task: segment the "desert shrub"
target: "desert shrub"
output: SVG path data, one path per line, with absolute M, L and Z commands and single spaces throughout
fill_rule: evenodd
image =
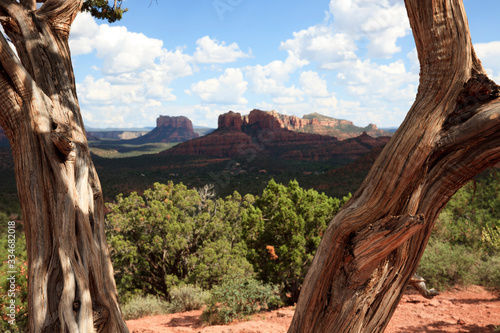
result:
M 458 283 L 475 283 L 485 286 L 498 288 L 500 284 L 500 195 L 500 172 L 491 169 L 487 174 L 483 175 L 476 180 L 469 182 L 454 195 L 440 214 L 428 245 L 421 260 L 418 271 L 424 276 L 431 287 L 446 288 Z
M 500 289 L 500 256 L 487 256 L 482 260 L 478 266 L 476 272 L 479 285 L 496 289 Z
M 135 295 L 126 304 L 121 307 L 123 315 L 126 320 L 133 319 L 141 318 L 147 316 L 151 316 L 156 315 L 165 314 L 169 313 L 169 305 L 167 302 L 163 301 L 158 298 L 151 295 L 141 296 L 143 295 Z
M 186 311 L 196 310 L 201 308 L 206 302 L 210 295 L 210 293 L 198 287 L 191 285 L 185 285 L 181 286 L 175 287 L 171 290 L 170 295 L 171 299 L 169 307 L 169 312 L 174 313 Z
M 329 197 L 314 190 L 306 190 L 300 187 L 297 181 L 290 181 L 288 187 L 271 180 L 268 184 L 261 197 L 256 199 L 255 205 L 245 211 L 243 236 L 248 246 L 248 259 L 253 265 L 259 279 L 265 283 L 269 283 L 281 286 L 282 299 L 287 303 L 292 304 L 297 301 L 301 286 L 322 237 L 324 230 L 342 205 L 346 202 L 349 198 L 338 199 Z
M 476 253 L 466 246 L 447 243 L 435 238 L 431 238 L 423 255 L 418 268 L 417 272 L 426 279 L 428 286 L 442 290 L 458 284 L 463 284 L 465 285 L 477 282 L 476 269 L 480 255 Z
M 207 302 L 207 307 L 203 313 L 202 318 L 205 322 L 211 325 L 216 324 L 226 324 L 238 319 L 243 319 L 260 310 L 279 307 L 281 303 L 277 287 L 266 284 L 253 279 L 238 279 L 236 280 L 229 280 L 215 287 L 211 291 L 211 295 Z
M 500 228 L 500 173 L 497 171 L 491 171 L 485 176 L 477 180 L 468 183 L 456 193 L 448 203 L 439 216 L 434 230 L 433 235 L 452 244 L 464 245 L 474 249 L 480 249 L 485 250 L 491 253 L 495 252 L 495 244 L 500 244 L 498 231 Z
M 486 226 L 482 231 L 482 239 L 487 250 L 491 252 L 498 253 L 500 253 L 500 226 Z
M 203 288 L 208 289 L 226 278 L 235 278 L 253 275 L 253 268 L 246 258 L 246 246 L 241 237 L 241 214 L 253 199 L 252 196 L 241 197 L 237 192 L 227 198 L 214 200 L 209 188 L 198 190 L 188 189 L 184 184 L 167 184 L 155 183 L 153 188 L 146 190 L 142 196 L 134 192 L 127 196 L 119 195 L 114 203 L 108 204 L 110 211 L 106 218 L 106 230 L 111 256 L 115 269 L 115 278 L 120 294 L 125 296 L 135 294 L 138 290 L 146 294 L 157 295 L 166 300 L 170 300 L 170 289 L 184 283 L 196 284 Z

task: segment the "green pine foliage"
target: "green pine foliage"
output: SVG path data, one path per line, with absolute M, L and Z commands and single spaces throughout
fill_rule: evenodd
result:
M 133 296 L 128 302 L 121 307 L 122 312 L 125 319 L 128 320 L 141 318 L 147 316 L 152 316 L 164 314 L 169 314 L 169 304 L 165 301 L 151 295 L 144 296 L 139 294 Z
M 433 237 L 427 246 L 419 265 L 418 273 L 425 278 L 428 285 L 439 290 L 443 290 L 455 285 L 469 285 L 477 282 L 476 272 L 478 261 L 478 254 L 473 252 L 469 248 L 463 245 L 449 243 Z
M 469 284 L 473 283 L 494 288 L 500 288 L 500 172 L 491 169 L 487 174 L 467 184 L 456 193 L 442 211 L 437 221 L 432 235 L 418 268 L 419 275 L 424 276 L 430 286 L 445 289 L 457 284 Z
M 341 200 L 329 197 L 314 190 L 306 190 L 300 187 L 297 181 L 290 181 L 288 187 L 271 180 L 260 198 L 245 212 L 244 221 L 244 237 L 249 248 L 248 257 L 261 281 L 281 286 L 282 297 L 285 302 L 291 304 L 297 301 L 301 286 L 324 232 L 327 226 L 339 209 L 349 199 L 345 197 Z
M 238 319 L 245 319 L 249 316 L 259 311 L 267 309 L 272 309 L 280 306 L 281 302 L 278 289 L 274 286 L 252 279 L 237 279 L 235 280 L 228 280 L 219 285 L 215 286 L 211 291 L 211 295 L 207 302 L 207 306 L 202 315 L 203 321 L 209 325 L 226 324 Z
M 471 248 L 488 250 L 490 252 L 495 250 L 496 231 L 500 230 L 500 173 L 496 171 L 492 171 L 486 176 L 476 181 L 471 181 L 457 192 L 440 214 L 435 231 L 436 236 L 452 244 L 458 244 L 467 246 Z M 485 242 L 485 236 L 490 238 L 491 242 Z
M 196 310 L 200 309 L 207 301 L 210 296 L 210 293 L 204 290 L 199 287 L 191 285 L 181 285 L 183 286 L 174 287 L 171 291 L 171 299 L 169 307 L 169 312 L 174 313 L 187 311 Z
M 286 187 L 271 180 L 260 197 L 248 195 L 243 196 L 236 192 L 224 198 L 215 198 L 212 187 L 208 186 L 198 189 L 189 189 L 181 183 L 156 184 L 141 195 L 135 192 L 125 195 L 118 195 L 115 202 L 108 204 L 109 213 L 106 218 L 106 231 L 124 314 L 130 318 L 195 309 L 207 304 L 203 319 L 208 323 L 224 323 L 245 318 L 257 311 L 296 302 L 305 276 L 327 225 L 348 198 L 336 199 L 314 191 L 301 188 L 297 181 L 290 181 Z M 445 289 L 456 284 L 477 284 L 500 289 L 500 174 L 492 171 L 486 176 L 472 182 L 456 193 L 441 213 L 418 270 L 430 287 Z M 27 322 L 26 246 L 20 222 L 16 227 L 16 260 L 19 273 L 16 277 L 16 320 L 20 333 Z M 0 212 L 0 229 L 3 235 L 0 239 L 0 255 L 4 258 L 0 271 L 0 295 L 4 296 L 9 287 L 6 279 L 9 250 L 7 215 Z M 12 328 L 3 320 L 0 324 L 0 331 Z M 7 297 L 2 297 L 0 307 L 4 313 Z
M 112 3 L 112 5 L 109 4 L 108 0 L 85 0 L 82 6 L 82 11 L 90 12 L 92 16 L 93 16 L 99 19 L 104 19 L 111 23 L 122 19 L 123 15 L 128 9 L 122 7 L 122 0 L 118 0 Z
M 253 199 L 252 195 L 243 197 L 236 193 L 224 199 L 214 200 L 210 188 L 205 188 L 199 191 L 188 189 L 184 184 L 167 184 L 154 184 L 153 188 L 145 191 L 142 196 L 134 192 L 127 196 L 119 195 L 114 203 L 108 205 L 110 211 L 106 219 L 106 228 L 111 255 L 115 268 L 117 286 L 123 297 L 127 298 L 139 291 L 146 294 L 158 295 L 164 299 L 169 301 L 171 288 L 182 283 L 193 283 L 207 290 L 224 279 L 253 275 L 252 267 L 246 258 L 246 246 L 241 237 L 242 222 L 240 216 Z

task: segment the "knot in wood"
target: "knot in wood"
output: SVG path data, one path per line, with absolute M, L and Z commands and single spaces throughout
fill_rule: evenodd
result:
M 496 98 L 500 97 L 500 86 L 483 74 L 474 74 L 464 85 L 457 98 L 457 103 L 455 108 L 447 117 L 443 125 L 443 130 L 446 131 L 455 126 L 462 124 L 474 116 L 479 111 L 478 106 Z

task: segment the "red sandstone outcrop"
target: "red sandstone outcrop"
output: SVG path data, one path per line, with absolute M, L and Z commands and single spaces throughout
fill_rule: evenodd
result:
M 157 119 L 157 127 L 148 133 L 135 139 L 127 140 L 128 143 L 135 144 L 141 144 L 159 142 L 181 142 L 193 139 L 198 137 L 198 134 L 194 132 L 191 120 L 183 116 L 176 117 L 166 116 L 160 116 Z
M 203 137 L 181 143 L 162 153 L 169 155 L 187 155 L 206 156 L 231 158 L 248 155 L 254 156 L 259 155 L 277 158 L 311 160 L 326 160 L 334 158 L 341 158 L 354 159 L 378 146 L 384 145 L 390 139 L 387 137 L 373 138 L 365 133 L 359 137 L 341 141 L 331 136 L 296 132 L 286 129 L 282 118 L 274 111 L 269 112 L 258 110 L 252 110 L 249 115 L 243 117 L 238 113 L 231 111 L 218 117 L 218 129 Z M 287 116 L 288 123 L 302 124 L 313 121 Z
M 302 133 L 317 134 L 333 136 L 341 140 L 357 137 L 364 132 L 373 137 L 387 136 L 391 136 L 392 133 L 378 129 L 376 125 L 370 123 L 366 128 L 356 126 L 350 121 L 332 118 L 315 113 L 306 115 L 301 118 L 294 116 L 284 115 L 274 111 L 264 111 L 253 109 L 249 115 L 243 117 L 243 125 L 251 125 L 259 122 L 259 127 L 273 129 L 280 128 Z
M 243 125 L 243 120 L 241 115 L 242 114 L 231 111 L 227 113 L 223 114 L 218 117 L 218 129 L 229 128 L 233 128 L 239 130 L 241 130 L 241 126 Z
M 183 128 L 184 129 L 188 131 L 193 131 L 193 127 L 192 123 L 190 119 L 184 116 L 170 117 L 172 116 L 161 116 L 161 114 L 157 120 L 157 127 Z

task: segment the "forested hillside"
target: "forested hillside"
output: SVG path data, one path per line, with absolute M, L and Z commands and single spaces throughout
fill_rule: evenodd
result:
M 107 204 L 106 230 L 117 284 L 127 318 L 168 311 L 181 311 L 208 304 L 204 319 L 210 323 L 225 323 L 263 308 L 272 308 L 296 302 L 305 275 L 327 224 L 349 197 L 333 198 L 313 190 L 303 189 L 295 179 L 284 185 L 271 180 L 259 195 L 234 193 L 224 197 L 216 197 L 212 185 L 191 189 L 180 183 L 155 184 L 141 195 L 135 192 L 119 195 Z M 442 290 L 457 284 L 476 284 L 500 289 L 500 172 L 491 170 L 458 191 L 442 212 L 419 268 L 419 274 L 425 277 L 428 285 Z M 18 248 L 25 252 L 22 223 L 18 223 Z M 25 296 L 21 296 L 19 318 L 24 319 Z M 1 269 L 2 287 L 6 291 L 6 265 Z M 2 228 L 7 227 L 8 215 L 0 214 Z M 26 290 L 25 280 L 21 280 L 20 291 Z M 1 246 L 2 255 L 7 256 L 7 246 Z M 21 251 L 18 258 L 26 258 Z

